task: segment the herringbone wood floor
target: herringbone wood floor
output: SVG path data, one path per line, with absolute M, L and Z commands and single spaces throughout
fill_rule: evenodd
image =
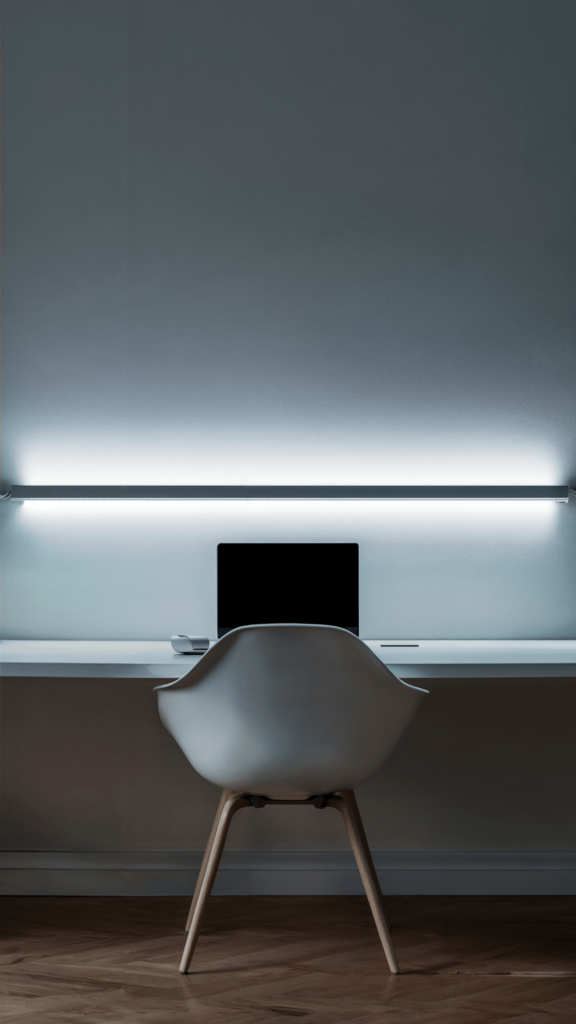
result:
M 257 1024 L 302 1016 L 310 1024 L 508 1024 L 576 1024 L 576 898 L 470 897 L 399 897 L 386 900 L 402 974 L 390 977 L 365 898 L 361 897 L 212 897 L 190 976 L 180 977 L 177 967 L 184 939 L 183 929 L 188 901 L 180 898 L 0 898 L 0 1019 L 3 1024 L 66 1024 L 70 1022 L 120 1024 L 179 1024 L 183 1022 Z

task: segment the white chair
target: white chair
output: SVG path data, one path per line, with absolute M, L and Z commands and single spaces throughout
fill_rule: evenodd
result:
M 353 790 L 379 770 L 412 718 L 425 691 L 399 681 L 359 639 L 339 627 L 291 624 L 245 626 L 229 632 L 180 680 L 157 687 L 160 717 L 196 771 L 223 790 L 204 856 L 187 923 L 188 936 L 179 971 L 186 974 L 198 939 L 203 913 L 213 885 L 232 815 L 240 808 L 295 803 L 334 807 L 341 812 L 391 972 L 398 973 L 398 966 L 381 902 L 382 896 Z

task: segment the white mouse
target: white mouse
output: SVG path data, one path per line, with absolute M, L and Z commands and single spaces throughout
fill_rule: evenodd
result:
M 208 637 L 202 636 L 175 635 L 171 637 L 171 645 L 176 652 L 182 654 L 204 654 L 209 648 L 210 643 Z

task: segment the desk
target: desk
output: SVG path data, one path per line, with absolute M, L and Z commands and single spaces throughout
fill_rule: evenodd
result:
M 576 640 L 365 640 L 366 645 L 401 679 L 468 678 L 531 678 L 576 677 Z M 199 660 L 198 656 L 176 654 L 168 641 L 84 641 L 2 640 L 0 644 L 0 676 L 123 678 L 175 679 L 189 671 Z

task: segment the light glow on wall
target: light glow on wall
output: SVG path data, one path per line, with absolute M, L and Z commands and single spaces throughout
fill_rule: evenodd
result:
M 126 425 L 120 437 L 108 437 L 101 429 L 96 436 L 83 436 L 75 440 L 49 432 L 46 440 L 36 434 L 19 442 L 12 479 L 23 485 L 101 486 L 112 485 L 218 485 L 224 481 L 230 485 L 412 485 L 483 486 L 552 485 L 566 476 L 552 447 L 537 437 L 509 435 L 505 430 L 476 432 L 468 428 L 463 436 L 450 436 L 422 431 L 389 433 L 385 442 L 363 430 L 324 430 L 319 422 L 304 429 L 292 421 L 281 430 L 272 423 L 262 423 L 257 431 L 229 421 L 207 432 L 196 424 L 193 437 L 184 437 L 174 444 L 174 435 L 159 428 L 149 437 L 149 423 L 138 424 L 138 440 L 132 438 L 132 427 Z
M 32 522 L 57 524 L 86 523 L 92 522 L 100 526 L 124 523 L 151 524 L 166 527 L 170 524 L 196 524 L 226 531 L 221 540 L 231 536 L 252 541 L 260 537 L 264 540 L 309 538 L 314 541 L 333 540 L 336 535 L 343 540 L 353 540 L 366 529 L 382 531 L 384 535 L 413 535 L 414 543 L 425 544 L 435 537 L 474 535 L 478 540 L 487 535 L 505 535 L 507 543 L 526 540 L 526 534 L 545 535 L 553 527 L 558 515 L 565 514 L 565 507 L 552 502 L 508 501 L 489 502 L 453 501 L 400 501 L 386 502 L 364 501 L 211 501 L 48 501 L 36 500 L 15 506 L 19 514 Z

